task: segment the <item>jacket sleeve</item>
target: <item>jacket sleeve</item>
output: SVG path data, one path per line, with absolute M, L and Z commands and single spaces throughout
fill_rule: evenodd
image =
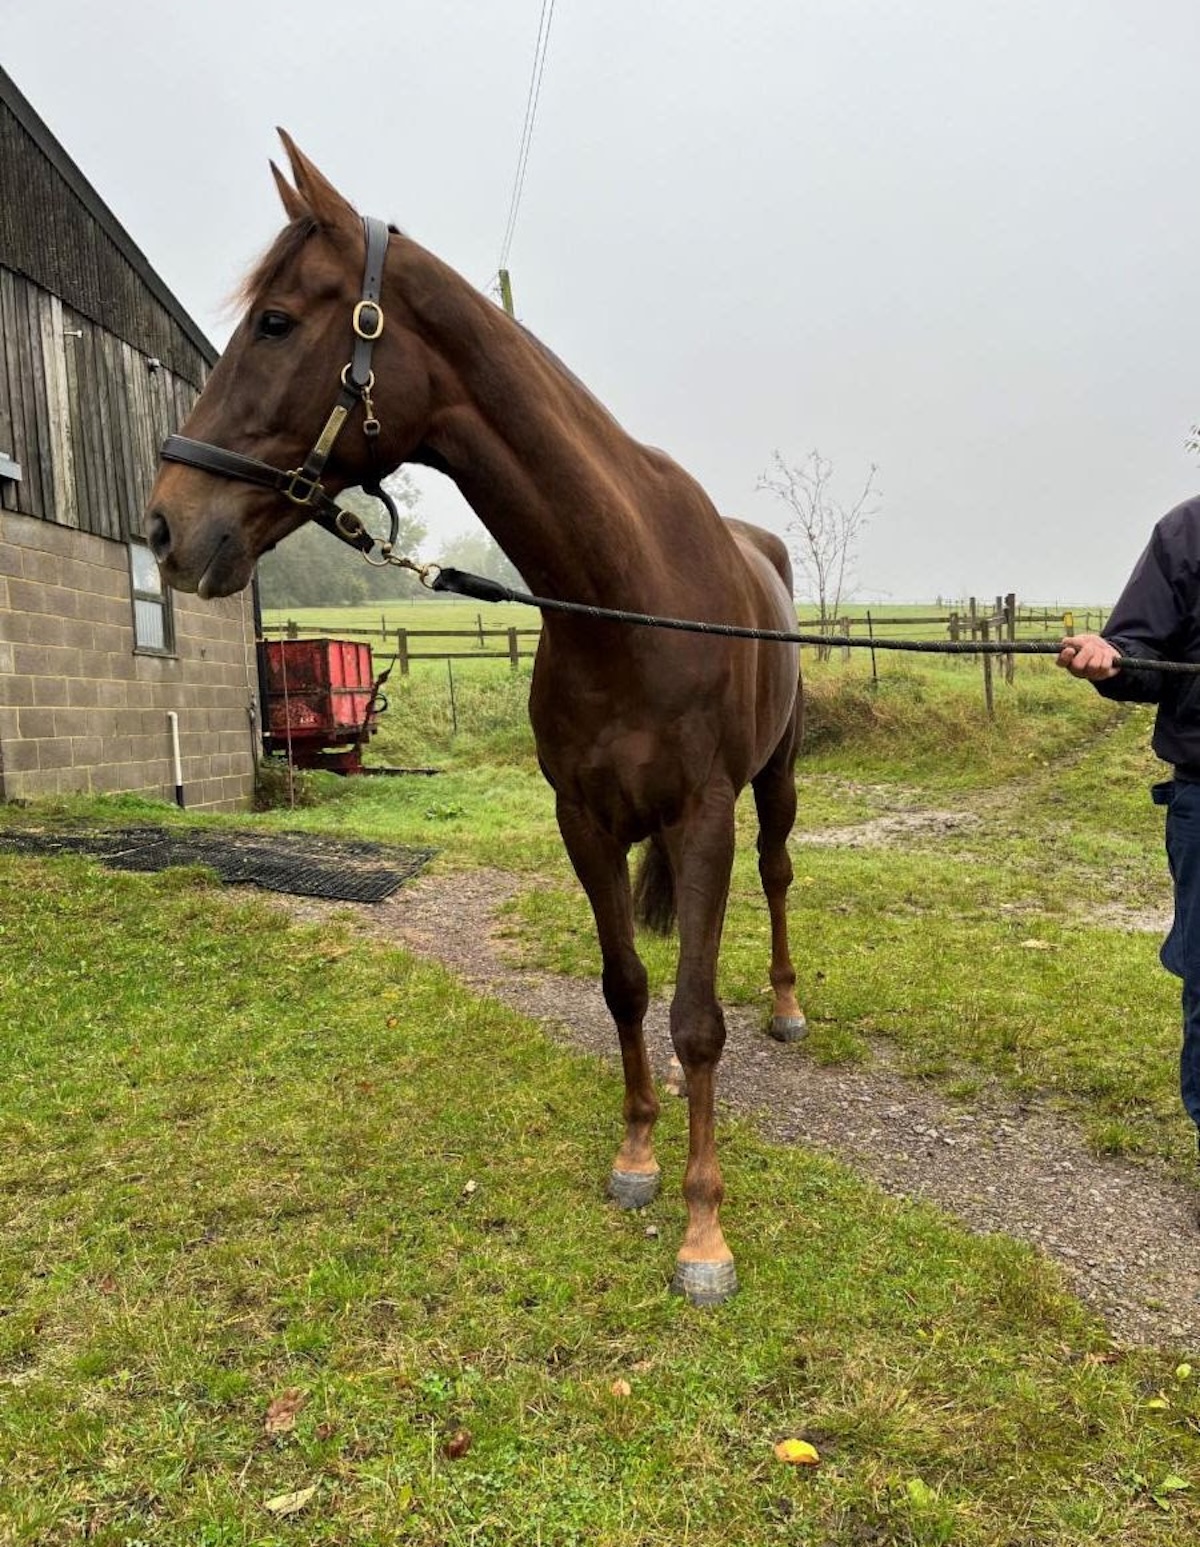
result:
M 1172 576 L 1169 547 L 1159 526 L 1136 564 L 1102 632 L 1104 637 L 1125 656 L 1155 660 L 1170 658 L 1183 622 L 1179 589 Z M 1101 695 L 1114 700 L 1152 703 L 1160 699 L 1163 680 L 1162 673 L 1125 668 L 1109 680 L 1094 684 Z

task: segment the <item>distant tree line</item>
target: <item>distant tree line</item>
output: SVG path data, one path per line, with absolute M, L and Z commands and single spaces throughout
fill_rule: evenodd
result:
M 426 593 L 416 575 L 395 565 L 372 566 L 360 554 L 313 523 L 307 523 L 259 561 L 258 571 L 262 605 L 272 609 L 355 606 L 408 599 Z M 435 562 L 477 573 L 509 586 L 522 587 L 521 577 L 489 534 L 482 528 L 464 531 L 443 544 Z M 407 472 L 399 471 L 384 482 L 401 516 L 395 549 L 404 556 L 416 556 L 427 538 L 427 529 L 419 514 L 419 491 Z M 371 532 L 386 534 L 386 513 L 380 504 L 359 490 L 349 490 L 337 502 L 358 515 Z

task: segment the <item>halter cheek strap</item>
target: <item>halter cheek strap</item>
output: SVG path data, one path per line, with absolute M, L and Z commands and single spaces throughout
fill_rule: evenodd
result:
M 371 367 L 373 348 L 384 330 L 384 314 L 380 299 L 389 235 L 387 223 L 372 217 L 363 217 L 366 251 L 361 298 L 355 306 L 352 323 L 355 340 L 352 357 L 341 372 L 341 389 L 325 425 L 301 467 L 286 470 L 231 450 L 175 434 L 168 436 L 160 451 L 160 458 L 278 492 L 294 504 L 309 511 L 314 521 L 376 563 L 388 563 L 398 534 L 399 515 L 393 500 L 383 488 L 376 462 L 376 444 L 380 429 L 373 402 L 374 375 Z M 340 507 L 320 482 L 345 421 L 359 402 L 364 408 L 363 428 L 371 463 L 370 479 L 363 483 L 364 491 L 382 502 L 389 513 L 390 531 L 386 543 L 374 538 L 355 514 Z M 373 557 L 377 548 L 382 558 Z

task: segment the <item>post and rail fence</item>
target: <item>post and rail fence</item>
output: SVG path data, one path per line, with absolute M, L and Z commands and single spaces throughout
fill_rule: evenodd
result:
M 1099 608 L 1056 610 L 1047 606 L 1018 606 L 1016 595 L 1010 592 L 986 602 L 972 596 L 964 603 L 924 613 L 876 613 L 869 608 L 822 621 L 806 613 L 801 622 L 846 642 L 818 647 L 818 655 L 827 660 L 834 651 L 849 661 L 852 644 L 867 644 L 879 638 L 939 628 L 950 643 L 985 642 L 1035 636 L 1053 638 L 1065 632 L 1099 632 L 1107 613 Z M 416 629 L 389 624 L 385 614 L 380 617 L 379 628 L 303 626 L 292 619 L 263 627 L 264 635 L 294 639 L 306 635 L 329 634 L 380 641 L 382 649 L 391 650 L 402 675 L 409 675 L 414 662 L 466 660 L 507 660 L 512 670 L 533 656 L 540 633 L 539 627 L 486 628 L 481 614 L 476 614 L 475 626 L 462 629 Z M 955 658 L 982 660 L 984 694 L 989 716 L 994 715 L 994 672 L 998 670 L 1009 684 L 1014 680 L 1015 657 L 987 652 Z M 879 679 L 874 650 L 870 651 L 873 679 Z M 427 641 L 444 642 L 448 648 L 424 649 Z M 448 647 L 470 641 L 469 648 Z

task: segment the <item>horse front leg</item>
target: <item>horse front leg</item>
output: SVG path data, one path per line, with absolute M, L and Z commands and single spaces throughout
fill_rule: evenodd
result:
M 570 859 L 591 905 L 602 955 L 602 985 L 605 1001 L 614 1021 L 619 1040 L 625 1084 L 623 1140 L 614 1159 L 607 1191 L 620 1207 L 631 1210 L 649 1204 L 658 1193 L 661 1175 L 653 1150 L 653 1132 L 660 1106 L 644 1041 L 643 1023 L 648 1003 L 647 973 L 635 949 L 632 895 L 628 867 L 628 851 L 595 825 L 585 809 L 560 800 L 557 805 L 558 824 Z
M 793 879 L 793 869 L 787 842 L 794 824 L 797 804 L 794 769 L 799 736 L 798 707 L 787 733 L 767 764 L 752 781 L 759 826 L 758 847 L 760 879 L 768 907 L 771 936 L 770 980 L 773 996 L 770 1035 L 779 1042 L 797 1042 L 807 1035 L 807 1022 L 796 996 L 796 974 L 790 953 L 787 920 L 787 895 Z
M 716 1071 L 726 1036 L 724 1016 L 716 994 L 717 960 L 734 854 L 734 797 L 731 789 L 711 792 L 700 809 L 667 836 L 676 874 L 680 959 L 670 1018 L 672 1040 L 685 1073 L 689 1106 L 689 1150 L 683 1190 L 688 1212 L 687 1228 L 677 1258 L 672 1288 L 697 1306 L 717 1305 L 731 1296 L 738 1288 L 733 1256 L 725 1240 L 718 1213 L 725 1193 L 715 1144 L 715 1095 Z

